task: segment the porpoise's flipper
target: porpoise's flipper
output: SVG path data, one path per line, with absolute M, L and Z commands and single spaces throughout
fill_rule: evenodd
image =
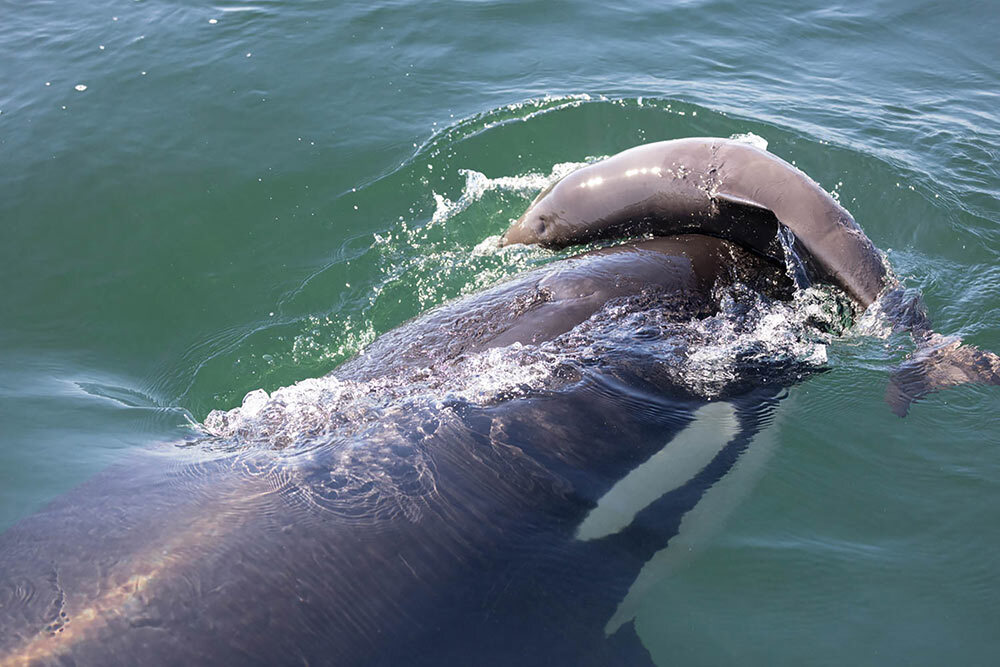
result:
M 952 386 L 969 383 L 1000 385 L 1000 356 L 970 345 L 963 345 L 958 337 L 948 337 L 932 332 L 921 340 L 916 351 L 891 374 L 885 397 L 893 412 L 902 418 L 907 414 L 910 404 L 932 392 Z

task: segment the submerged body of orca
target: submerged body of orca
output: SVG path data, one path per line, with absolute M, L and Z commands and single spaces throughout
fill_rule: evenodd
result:
M 379 338 L 360 356 L 318 382 L 214 419 L 215 440 L 189 449 L 212 452 L 179 464 L 157 452 L 106 472 L 0 535 L 0 664 L 166 664 L 219 663 L 370 665 L 650 665 L 624 603 L 646 564 L 676 536 L 686 515 L 728 474 L 769 421 L 782 390 L 816 362 L 768 360 L 745 349 L 734 352 L 724 382 L 691 365 L 707 339 L 753 320 L 755 309 L 780 308 L 801 293 L 785 260 L 758 226 L 753 244 L 738 229 L 716 236 L 690 234 L 643 240 L 563 260 L 433 311 Z M 837 271 L 873 270 L 871 261 L 835 263 L 821 236 L 802 233 L 804 272 L 840 286 L 863 305 L 878 276 L 839 280 Z M 759 201 L 706 213 L 705 231 L 714 232 L 728 214 L 734 227 L 756 221 L 776 235 L 784 221 Z M 922 393 L 937 387 L 924 362 L 914 363 Z M 996 359 L 973 348 L 957 347 L 986 369 Z M 633 236 L 628 216 L 617 216 L 612 235 Z M 632 216 L 641 231 L 657 231 L 647 210 Z M 499 367 L 505 377 L 499 388 L 481 380 Z M 992 381 L 985 369 L 970 380 Z M 835 233 L 842 217 L 824 223 Z

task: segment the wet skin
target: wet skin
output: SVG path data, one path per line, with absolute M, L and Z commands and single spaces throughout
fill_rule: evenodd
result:
M 573 172 L 542 193 L 504 235 L 504 244 L 533 243 L 555 248 L 602 238 L 619 238 L 648 233 L 663 235 L 691 232 L 720 236 L 763 255 L 776 257 L 783 252 L 775 240 L 779 225 L 791 232 L 797 251 L 810 262 L 820 278 L 838 285 L 866 307 L 892 284 L 877 250 L 844 208 L 803 172 L 773 154 L 741 142 L 715 138 L 687 138 L 641 145 Z
M 644 563 L 676 533 L 681 519 L 713 482 L 725 474 L 770 413 L 774 390 L 733 398 L 739 430 L 688 483 L 655 500 L 618 532 L 581 542 L 575 533 L 600 498 L 620 479 L 665 446 L 703 402 L 657 373 L 657 359 L 638 358 L 562 379 L 542 390 L 479 405 L 463 400 L 408 402 L 352 438 L 320 442 L 289 458 L 259 447 L 192 460 L 156 451 L 111 469 L 0 535 L 0 664 L 184 664 L 213 663 L 375 665 L 506 664 L 641 665 L 650 661 L 630 622 L 609 637 L 603 630 Z M 686 236 L 637 242 L 564 260 L 431 312 L 380 338 L 361 356 L 334 372 L 354 381 L 454 362 L 485 349 L 555 341 L 613 300 L 636 297 L 675 318 L 701 317 L 716 311 L 715 288 L 750 278 L 780 297 L 791 290 L 783 268 L 716 237 Z M 372 484 L 352 488 L 351 452 L 371 453 Z

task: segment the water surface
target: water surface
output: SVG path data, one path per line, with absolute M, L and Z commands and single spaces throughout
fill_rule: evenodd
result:
M 326 374 L 379 335 L 423 311 L 551 259 L 541 251 L 499 255 L 481 244 L 504 229 L 555 171 L 644 142 L 686 136 L 754 133 L 840 198 L 908 284 L 924 293 L 937 329 L 1000 350 L 1000 67 L 999 16 L 992 3 L 876 2 L 828 6 L 813 2 L 572 3 L 568 2 L 216 3 L 120 1 L 4 3 L 0 25 L 0 281 L 0 525 L 8 525 L 137 448 L 190 435 L 188 422 L 241 404 L 244 394 Z M 652 591 L 639 612 L 638 630 L 660 663 L 989 664 L 1000 648 L 995 555 L 1000 545 L 1000 455 L 996 389 L 966 386 L 928 398 L 900 421 L 881 402 L 887 371 L 910 350 L 907 339 L 857 337 L 829 346 L 829 370 L 793 388 L 783 407 L 777 446 L 745 502 L 699 553 Z

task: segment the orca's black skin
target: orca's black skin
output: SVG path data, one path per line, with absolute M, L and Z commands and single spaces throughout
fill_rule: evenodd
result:
M 604 360 L 600 373 L 583 373 L 526 395 L 479 405 L 459 399 L 410 404 L 347 441 L 325 442 L 293 458 L 294 479 L 274 462 L 277 452 L 250 449 L 182 465 L 156 452 L 110 469 L 0 535 L 0 665 L 52 664 L 101 665 L 281 664 L 362 665 L 650 665 L 650 659 L 629 622 L 608 638 L 604 628 L 646 561 L 676 534 L 681 518 L 730 467 L 769 416 L 778 388 L 732 398 L 739 431 L 691 480 L 653 502 L 620 531 L 599 539 L 577 540 L 574 533 L 605 491 L 671 441 L 705 402 L 674 385 L 657 370 L 659 359 Z M 355 381 L 438 365 L 487 348 L 554 340 L 615 299 L 637 296 L 679 322 L 716 312 L 715 288 L 740 280 L 781 299 L 792 289 L 783 267 L 711 236 L 683 236 L 635 243 L 564 260 L 431 312 L 385 335 L 334 374 Z M 360 488 L 351 487 L 342 456 L 359 448 L 376 452 L 373 461 L 386 476 Z

